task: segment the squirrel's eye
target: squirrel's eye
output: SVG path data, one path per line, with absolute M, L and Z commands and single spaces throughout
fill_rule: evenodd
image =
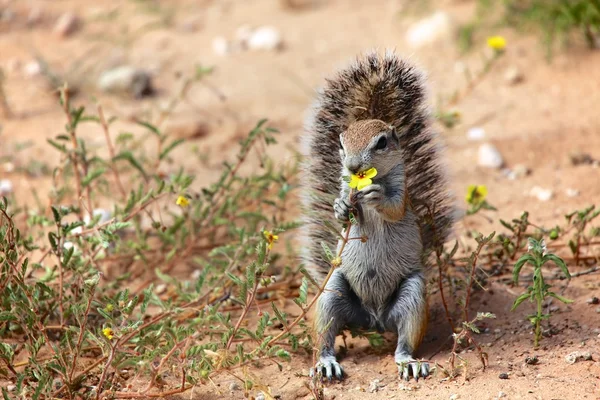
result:
M 387 145 L 387 138 L 385 137 L 381 137 L 378 141 L 376 147 L 377 150 L 385 149 Z

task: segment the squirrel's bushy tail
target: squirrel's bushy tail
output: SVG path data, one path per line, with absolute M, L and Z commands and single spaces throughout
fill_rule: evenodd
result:
M 328 221 L 338 228 L 339 224 L 334 218 L 332 204 L 340 192 L 342 165 L 339 153 L 339 135 L 354 121 L 369 119 L 379 119 L 394 126 L 399 136 L 404 159 L 408 192 L 413 209 L 420 218 L 424 248 L 429 251 L 438 244 L 443 244 L 448 237 L 452 221 L 453 207 L 440 161 L 440 152 L 436 134 L 431 127 L 431 117 L 427 103 L 427 91 L 421 71 L 389 51 L 383 57 L 374 52 L 360 58 L 348 68 L 342 70 L 332 79 L 328 79 L 325 86 L 319 93 L 311 116 L 306 125 L 304 148 L 303 195 L 303 212 L 305 217 L 304 260 L 315 278 L 323 277 L 330 268 L 320 242 L 325 242 L 331 249 L 335 249 L 337 237 L 323 222 Z

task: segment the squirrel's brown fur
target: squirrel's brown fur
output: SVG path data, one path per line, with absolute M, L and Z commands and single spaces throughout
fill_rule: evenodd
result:
M 315 278 L 322 278 L 331 267 L 324 255 L 321 242 L 325 242 L 331 248 L 336 248 L 337 236 L 323 224 L 326 220 L 338 228 L 340 223 L 333 216 L 332 203 L 340 191 L 342 168 L 339 154 L 340 144 L 339 136 L 353 122 L 370 119 L 380 120 L 394 127 L 399 137 L 406 170 L 407 190 L 412 208 L 418 217 L 421 229 L 424 252 L 433 249 L 437 243 L 443 244 L 449 235 L 452 219 L 453 208 L 440 162 L 440 152 L 437 141 L 437 135 L 431 127 L 431 115 L 425 103 L 427 95 L 422 73 L 409 63 L 388 52 L 383 56 L 373 53 L 358 58 L 355 63 L 340 72 L 332 79 L 328 79 L 325 86 L 319 93 L 311 117 L 306 125 L 304 148 L 305 157 L 303 178 L 304 196 L 305 235 L 306 241 L 304 258 L 309 270 Z

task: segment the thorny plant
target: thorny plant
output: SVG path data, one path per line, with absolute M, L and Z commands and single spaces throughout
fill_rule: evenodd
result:
M 546 245 L 544 240 L 538 241 L 530 237 L 528 251 L 530 252 L 522 255 L 514 266 L 513 275 L 513 281 L 518 286 L 519 276 L 522 268 L 525 264 L 529 264 L 534 267 L 533 278 L 533 285 L 527 288 L 527 292 L 519 296 L 515 301 L 511 309 L 511 311 L 516 309 L 523 301 L 528 300 L 536 303 L 536 313 L 528 317 L 530 321 L 535 327 L 534 346 L 536 349 L 542 336 L 541 327 L 541 321 L 550 319 L 550 314 L 543 314 L 543 304 L 547 297 L 551 297 L 555 298 L 564 303 L 572 303 L 572 300 L 567 299 L 549 290 L 551 286 L 545 282 L 542 267 L 550 261 L 557 265 L 568 279 L 570 279 L 570 274 L 564 261 L 559 257 L 553 254 L 547 252 Z

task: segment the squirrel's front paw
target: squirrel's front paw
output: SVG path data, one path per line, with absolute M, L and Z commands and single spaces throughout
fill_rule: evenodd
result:
M 312 377 L 316 375 L 322 378 L 327 378 L 330 382 L 334 376 L 339 380 L 343 380 L 344 376 L 344 372 L 343 369 L 334 356 L 321 356 L 315 367 L 310 369 L 310 376 Z
M 375 207 L 379 205 L 384 201 L 385 197 L 385 189 L 382 185 L 378 184 L 372 184 L 367 186 L 358 193 L 358 198 L 365 204 L 370 206 Z
M 398 366 L 399 375 L 405 380 L 408 381 L 412 376 L 417 382 L 420 376 L 424 378 L 429 375 L 430 371 L 429 363 L 425 361 L 420 361 L 416 360 L 411 357 L 396 357 L 396 362 Z
M 334 212 L 336 219 L 345 222 L 349 221 L 349 215 L 352 207 L 347 199 L 337 198 L 334 202 Z

